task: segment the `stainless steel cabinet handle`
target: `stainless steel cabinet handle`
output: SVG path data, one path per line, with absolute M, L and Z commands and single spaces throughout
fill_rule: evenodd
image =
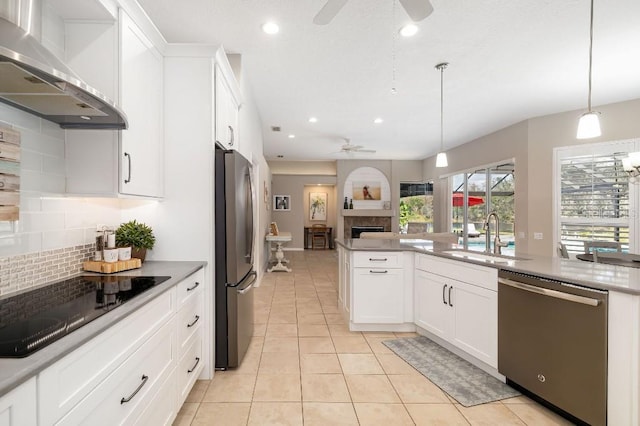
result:
M 186 289 L 187 292 L 191 291 L 197 288 L 200 284 L 199 282 L 195 282 L 195 284 L 193 286 Z
M 442 295 L 442 299 L 444 304 L 447 305 L 447 300 L 446 302 L 445 296 L 446 288 L 449 287 L 445 284 L 446 285 L 443 285 Z
M 128 160 L 128 178 L 124 180 L 124 182 L 125 184 L 131 182 L 131 157 L 129 153 L 125 152 L 124 155 Z
M 602 302 L 599 300 L 577 295 L 562 292 L 541 287 L 538 287 L 527 284 L 514 281 L 509 279 L 499 278 L 498 283 L 522 290 L 543 295 L 568 301 L 582 304 L 596 307 Z
M 120 400 L 121 405 L 130 401 L 142 388 L 146 383 L 148 379 L 148 376 L 144 375 L 143 374 L 141 379 L 142 381 L 141 383 L 137 388 L 129 397 L 125 398 L 124 397 Z
M 230 131 L 230 140 L 229 145 L 232 146 L 233 146 L 234 142 L 234 131 L 233 127 L 229 125 L 228 127 Z
M 199 363 L 200 359 L 201 358 L 197 357 L 195 359 L 196 361 L 193 367 L 186 372 L 191 373 L 192 373 L 196 368 Z
M 383 271 L 377 270 L 371 270 L 368 272 L 375 274 L 385 274 L 389 272 L 386 270 L 381 270 Z
M 453 307 L 453 305 L 451 301 L 451 292 L 453 288 L 453 286 L 451 286 L 449 287 L 448 302 L 449 306 Z
M 200 316 L 196 315 L 194 321 L 188 324 L 187 323 L 187 328 L 189 328 L 193 326 L 197 323 L 200 318 Z
M 382 262 L 387 261 L 387 258 L 369 258 L 369 261 L 376 262 Z

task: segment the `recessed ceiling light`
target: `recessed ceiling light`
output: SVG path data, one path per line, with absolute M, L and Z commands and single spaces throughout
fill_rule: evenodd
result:
M 316 123 L 318 121 L 316 117 L 310 117 L 308 121 L 311 123 Z
M 412 24 L 405 24 L 400 30 L 400 34 L 404 37 L 411 37 L 415 35 L 418 31 L 418 27 L 416 25 Z
M 270 35 L 277 34 L 279 31 L 279 26 L 274 22 L 268 22 L 264 24 L 263 23 L 262 28 L 263 32 Z
M 290 139 L 294 139 L 295 137 L 295 135 L 293 134 L 289 134 L 288 137 Z
M 383 119 L 379 117 L 374 119 L 374 124 L 381 124 L 383 121 Z

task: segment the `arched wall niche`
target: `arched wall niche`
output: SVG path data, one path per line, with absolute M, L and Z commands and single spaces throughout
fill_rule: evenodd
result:
M 390 202 L 391 198 L 390 186 L 387 178 L 384 173 L 377 169 L 372 167 L 361 167 L 352 171 L 345 180 L 343 191 L 343 197 L 341 201 L 344 202 L 344 197 L 347 197 L 347 201 L 353 200 L 353 209 L 383 209 L 385 202 Z

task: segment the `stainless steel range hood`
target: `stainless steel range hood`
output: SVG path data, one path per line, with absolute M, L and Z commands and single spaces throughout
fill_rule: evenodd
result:
M 0 7 L 0 101 L 55 123 L 66 129 L 127 129 L 127 120 L 125 114 L 110 100 L 78 78 L 69 68 L 39 42 L 39 28 L 41 20 L 41 9 L 38 1 L 2 0 Z

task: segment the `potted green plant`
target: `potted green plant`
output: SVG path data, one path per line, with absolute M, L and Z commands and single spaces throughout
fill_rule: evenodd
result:
M 152 249 L 155 243 L 155 237 L 152 228 L 143 223 L 138 223 L 135 219 L 126 223 L 121 224 L 115 232 L 116 238 L 116 245 L 119 247 L 124 247 L 131 246 L 132 248 L 131 257 L 138 258 L 144 261 L 146 256 L 146 251 Z

